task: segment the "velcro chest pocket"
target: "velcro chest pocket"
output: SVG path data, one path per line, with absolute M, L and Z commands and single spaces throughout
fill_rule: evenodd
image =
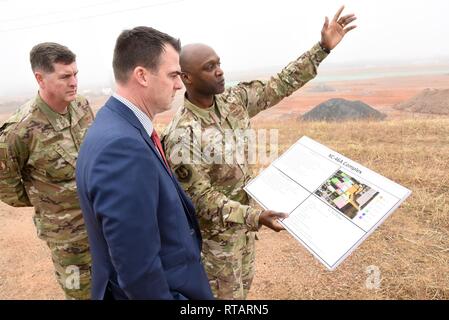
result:
M 75 170 L 76 158 L 68 152 L 57 143 L 50 144 L 41 150 L 34 150 L 32 157 L 32 163 L 34 168 L 39 174 L 44 175 L 52 181 L 57 182 L 67 181 L 75 179 Z
M 63 181 L 75 179 L 75 173 L 76 159 L 74 155 L 72 155 L 63 148 L 58 144 L 52 146 L 54 151 L 56 152 L 57 156 L 52 162 L 47 164 L 46 170 L 48 175 L 54 179 Z

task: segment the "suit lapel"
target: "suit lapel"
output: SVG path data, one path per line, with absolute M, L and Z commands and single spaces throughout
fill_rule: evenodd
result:
M 184 193 L 182 192 L 178 183 L 173 174 L 169 170 L 166 166 L 164 161 L 159 153 L 156 148 L 156 147 L 139 120 L 131 110 L 118 100 L 111 96 L 106 103 L 105 106 L 117 113 L 127 120 L 130 124 L 137 128 L 144 140 L 150 148 L 162 165 L 167 174 L 170 178 L 175 186 L 182 204 L 184 208 L 185 213 L 189 221 L 190 226 L 199 229 L 197 221 L 193 213 L 189 210 L 189 206 L 187 205 Z
M 168 168 L 167 167 L 161 156 L 157 150 L 156 151 L 156 147 L 151 139 L 147 138 L 147 134 L 145 130 L 141 131 L 141 133 L 143 137 L 152 150 L 156 155 L 162 165 L 175 186 L 187 217 L 191 226 L 196 225 L 196 220 L 190 211 L 185 201 L 185 197 L 183 193 L 181 192 L 180 187 L 177 181 L 172 172 L 169 172 L 170 169 Z
M 197 230 L 199 234 L 199 227 L 198 222 L 196 218 L 194 210 L 193 213 L 190 208 L 193 207 L 188 205 L 187 202 L 188 200 L 186 195 L 183 191 L 177 180 L 173 177 L 172 178 L 173 180 L 184 207 L 187 214 L 188 214 L 190 222 L 191 222 L 191 226 L 197 229 Z
M 175 186 L 177 190 L 180 199 L 184 208 L 184 210 L 191 226 L 196 225 L 196 220 L 192 215 L 185 201 L 184 195 L 181 191 L 180 193 L 179 185 L 176 180 L 172 172 L 169 172 L 170 169 L 168 168 L 156 148 L 153 141 L 148 136 L 147 132 L 142 128 L 140 128 L 140 132 L 142 136 L 151 149 L 155 154 L 162 166 L 165 170 Z
M 161 156 L 154 145 L 153 141 L 152 141 L 147 132 L 133 112 L 121 102 L 113 97 L 110 97 L 108 101 L 106 102 L 106 106 L 126 119 L 131 124 L 138 129 L 141 135 L 147 144 L 154 153 L 159 160 L 163 166 L 166 172 L 171 176 L 171 175 L 166 166 Z

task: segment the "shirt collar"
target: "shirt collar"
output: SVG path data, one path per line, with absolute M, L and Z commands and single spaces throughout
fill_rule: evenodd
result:
M 215 122 L 213 120 L 211 114 L 212 113 L 216 111 L 214 111 L 215 105 L 215 101 L 213 105 L 208 108 L 202 108 L 197 106 L 188 100 L 187 97 L 184 97 L 184 106 L 203 121 L 206 125 L 209 125 Z
M 57 112 L 50 108 L 46 102 L 41 98 L 39 94 L 38 94 L 35 100 L 35 103 L 42 113 L 44 113 L 50 123 L 56 131 L 60 131 L 64 129 L 77 124 L 83 115 L 78 106 L 75 100 L 69 103 L 67 109 L 70 114 L 71 122 L 63 115 Z
M 218 111 L 221 119 L 225 119 L 228 117 L 230 109 L 226 102 L 226 98 L 224 94 L 218 94 L 220 95 L 215 95 L 214 100 L 214 104 L 208 108 L 202 108 L 197 106 L 190 101 L 184 95 L 184 104 L 185 108 L 191 111 L 191 112 L 202 120 L 204 124 L 209 125 L 216 122 L 212 119 L 217 116 L 215 112 L 215 107 Z
M 154 128 L 151 119 L 141 110 L 131 102 L 127 99 L 123 97 L 116 93 L 113 93 L 113 97 L 121 102 L 131 110 L 138 119 L 150 137 L 151 137 Z

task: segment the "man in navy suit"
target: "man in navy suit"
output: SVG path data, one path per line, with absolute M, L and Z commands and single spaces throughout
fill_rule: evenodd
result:
M 201 237 L 192 204 L 179 185 L 168 166 L 157 134 L 153 127 L 152 120 L 156 114 L 168 109 L 176 91 L 182 88 L 179 61 L 180 42 L 168 35 L 148 27 L 138 27 L 122 32 L 117 40 L 114 52 L 113 66 L 117 87 L 116 91 L 98 113 L 96 119 L 87 134 L 80 150 L 76 170 L 77 186 L 90 244 L 92 257 L 92 299 L 213 299 L 203 266 L 200 261 Z

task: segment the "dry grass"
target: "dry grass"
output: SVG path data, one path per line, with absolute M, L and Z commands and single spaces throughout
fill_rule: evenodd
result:
M 330 272 L 286 232 L 276 233 L 266 229 L 261 230 L 257 244 L 256 273 L 249 299 L 449 299 L 449 117 L 403 115 L 383 122 L 311 123 L 303 123 L 294 121 L 270 122 L 254 122 L 253 128 L 279 128 L 280 154 L 301 136 L 306 135 L 319 142 L 412 190 L 412 195 L 349 257 L 335 271 Z M 55 281 L 49 253 L 44 243 L 37 239 L 31 220 L 32 210 L 0 205 L 0 285 L 0 299 L 62 299 L 61 291 Z M 365 284 L 368 277 L 367 266 L 377 266 L 381 273 L 381 286 L 377 289 L 368 289 Z M 163 122 L 155 125 L 159 132 L 166 126 Z
M 321 143 L 404 186 L 412 190 L 412 194 L 402 206 L 390 217 L 335 271 L 329 272 L 287 233 L 276 234 L 264 229 L 257 247 L 257 273 L 249 298 L 259 299 L 449 299 L 449 117 L 427 118 L 397 119 L 379 122 L 314 123 L 284 122 L 279 132 L 280 154 L 304 134 Z M 381 272 L 381 286 L 377 289 L 368 289 L 365 283 L 368 277 L 366 270 L 369 265 L 377 266 Z M 254 123 L 254 128 L 279 128 L 279 123 Z

